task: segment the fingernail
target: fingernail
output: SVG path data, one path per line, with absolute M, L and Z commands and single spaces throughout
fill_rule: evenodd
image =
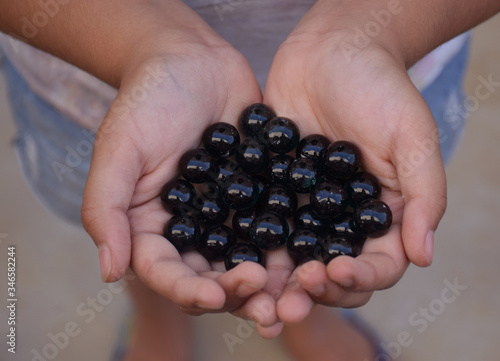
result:
M 109 247 L 106 245 L 102 245 L 98 247 L 98 250 L 99 256 L 101 271 L 101 276 L 103 283 L 104 281 L 105 283 L 108 278 L 111 271 L 111 257 Z
M 434 231 L 429 231 L 427 234 L 425 242 L 425 247 L 427 258 L 429 261 L 429 263 L 432 263 L 433 257 L 434 236 Z

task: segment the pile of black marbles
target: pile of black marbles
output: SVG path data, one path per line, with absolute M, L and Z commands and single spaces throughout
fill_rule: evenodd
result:
M 353 144 L 346 141 L 330 142 L 324 135 L 314 134 L 300 139 L 299 129 L 291 119 L 277 116 L 268 106 L 259 103 L 246 107 L 239 119 L 239 127 L 245 138 L 241 138 L 237 128 L 230 124 L 219 122 L 207 127 L 202 136 L 202 148 L 187 151 L 179 161 L 180 177 L 166 183 L 161 192 L 161 201 L 164 208 L 173 215 L 165 226 L 164 235 L 181 253 L 195 248 L 209 261 L 224 261 L 227 271 L 245 261 L 253 261 L 265 265 L 263 251 L 273 250 L 286 245 L 289 255 L 298 264 L 314 259 L 322 260 L 326 264 L 339 255 L 358 256 L 367 237 L 379 237 L 388 232 L 392 222 L 391 209 L 380 200 L 381 186 L 373 175 L 362 170 L 360 150 Z

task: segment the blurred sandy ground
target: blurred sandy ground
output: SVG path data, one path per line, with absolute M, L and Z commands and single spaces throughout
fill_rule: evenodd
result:
M 359 311 L 378 331 L 397 358 L 405 361 L 428 360 L 500 360 L 500 285 L 498 281 L 500 273 L 500 169 L 498 165 L 500 146 L 500 86 L 471 113 L 462 147 L 447 170 L 449 186 L 449 206 L 436 237 L 434 265 L 426 269 L 410 268 L 401 282 L 389 290 L 376 293 L 370 302 Z M 51 341 L 48 333 L 57 334 L 70 324 L 80 330 L 64 349 L 58 350 L 56 360 L 84 360 L 107 361 L 127 306 L 126 292 L 111 293 L 108 287 L 100 282 L 97 254 L 93 243 L 82 230 L 61 222 L 39 205 L 23 181 L 11 143 L 14 130 L 10 118 L 3 81 L 0 76 L 0 257 L 1 261 L 0 282 L 0 360 L 33 360 L 33 350 L 40 352 Z M 197 319 L 197 344 L 198 361 L 289 360 L 278 341 L 262 341 L 256 333 L 238 334 L 238 321 L 230 316 L 204 316 Z M 497 43 L 500 32 L 500 15 L 475 30 L 472 54 L 466 89 L 472 95 L 481 76 L 500 81 L 500 48 Z M 6 349 L 6 257 L 9 244 L 17 247 L 18 272 L 17 355 L 9 354 Z M 98 297 L 107 304 L 91 320 L 87 304 L 89 298 Z M 229 349 L 223 339 L 224 333 L 236 335 L 242 342 Z M 450 289 L 449 283 L 459 284 L 460 288 Z

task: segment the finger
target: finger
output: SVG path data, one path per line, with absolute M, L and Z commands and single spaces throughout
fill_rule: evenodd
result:
M 439 134 L 430 112 L 419 115 L 421 119 L 416 119 L 414 123 L 410 123 L 399 138 L 394 152 L 398 155 L 395 161 L 402 194 L 405 202 L 403 218 L 402 236 L 406 252 L 410 260 L 418 266 L 429 266 L 432 262 L 434 233 L 445 211 L 447 202 L 446 189 L 446 179 L 439 146 Z
M 174 246 L 163 237 L 152 233 L 141 233 L 133 238 L 132 267 L 136 273 L 146 285 L 162 296 L 171 300 L 181 307 L 186 308 L 216 310 L 222 309 L 225 303 L 225 294 L 223 288 L 212 278 L 199 276 L 194 270 L 184 263 Z
M 107 282 L 113 282 L 121 278 L 128 268 L 130 261 L 131 244 L 130 235 L 130 227 L 126 212 L 129 207 L 136 183 L 141 171 L 141 164 L 138 152 L 122 141 L 116 133 L 110 132 L 106 122 L 103 122 L 96 137 L 90 169 L 85 188 L 81 213 L 83 225 L 98 247 L 102 279 Z
M 329 281 L 325 265 L 318 261 L 309 261 L 299 267 L 296 271 L 296 277 L 298 284 L 304 288 L 312 297 L 321 297 L 325 295 L 326 289 L 326 282 Z
M 251 319 L 250 315 L 253 311 L 249 310 L 249 306 L 243 307 L 251 296 L 261 291 L 267 281 L 267 274 L 265 270 L 261 265 L 251 262 L 246 262 L 226 272 L 208 271 L 200 273 L 200 276 L 215 280 L 221 286 L 225 293 L 226 297 L 224 308 L 213 310 L 202 309 L 197 307 L 193 308 L 181 307 L 182 311 L 194 315 L 198 315 L 206 313 L 221 312 L 230 312 L 240 315 L 246 319 Z M 191 268 L 201 269 L 197 264 L 193 264 L 197 257 L 204 257 L 200 255 L 195 255 L 196 251 L 191 254 L 188 259 L 183 256 L 184 264 L 187 260 L 194 265 Z M 269 314 L 267 311 L 265 317 L 267 318 L 259 320 L 263 323 L 274 322 L 275 316 L 271 315 L 274 321 L 266 321 Z
M 303 287 L 301 287 L 296 278 L 297 272 L 294 272 L 291 276 L 286 287 L 283 292 L 283 293 L 277 302 L 277 312 L 279 319 L 288 324 L 293 324 L 298 323 L 305 319 L 309 314 L 314 306 L 314 303 L 311 297 Z
M 226 300 L 224 308 L 216 311 L 231 312 L 241 307 L 250 296 L 260 291 L 266 284 L 268 279 L 266 270 L 259 264 L 252 262 L 245 262 L 228 271 L 211 270 L 209 262 L 198 252 L 188 252 L 182 255 L 183 262 L 201 276 L 215 281 L 221 286 L 224 291 L 226 296 Z
M 266 269 L 268 273 L 268 281 L 263 290 L 271 295 L 272 295 L 275 300 L 278 300 L 288 282 L 290 276 L 295 268 L 295 264 L 289 256 L 285 247 L 277 250 L 269 251 L 266 254 Z
M 276 311 L 276 303 L 273 297 L 266 292 L 260 291 L 251 296 L 240 308 L 232 312 L 236 316 L 244 319 L 248 319 L 263 327 L 271 327 L 279 321 Z
M 232 269 L 222 274 L 216 279 L 226 293 L 227 301 L 227 306 L 230 307 L 233 300 L 239 305 L 242 299 L 246 299 L 253 294 L 263 289 L 267 282 L 268 278 L 266 270 L 259 264 L 252 262 L 243 262 L 243 263 Z
M 242 307 L 251 296 L 261 291 L 267 282 L 267 272 L 262 266 L 253 262 L 246 262 L 226 272 L 218 272 L 214 271 L 201 273 L 200 276 L 216 281 L 224 291 L 226 300 L 223 308 L 215 310 L 218 312 L 235 312 Z M 239 311 L 240 314 L 244 314 L 244 318 L 250 317 L 245 313 L 249 310 L 245 309 L 247 311 Z M 209 312 L 212 310 L 197 310 L 200 312 Z
M 282 330 L 283 330 L 284 324 L 283 322 L 278 322 L 273 325 L 269 327 L 264 327 L 260 325 L 256 324 L 256 328 L 261 337 L 269 340 L 274 339 L 280 335 Z
M 329 279 L 337 283 L 345 289 L 358 292 L 369 292 L 384 289 L 391 287 L 400 280 L 407 268 L 409 263 L 400 239 L 400 232 L 401 228 L 399 224 L 395 224 L 385 236 L 374 239 L 368 239 L 363 247 L 361 255 L 355 258 L 344 256 L 338 257 L 332 260 L 326 268 L 327 274 Z
M 333 307 L 341 307 L 348 308 L 359 307 L 367 303 L 373 292 L 361 292 L 349 290 L 344 288 L 337 283 L 328 278 L 327 267 L 323 264 L 316 261 L 312 261 L 306 263 L 297 270 L 297 278 L 298 282 L 303 289 L 308 292 L 314 302 L 323 305 Z
M 205 257 L 200 254 L 199 252 L 195 251 L 187 251 L 180 255 L 184 264 L 190 268 L 198 274 L 203 273 L 209 273 L 212 269 L 210 264 Z

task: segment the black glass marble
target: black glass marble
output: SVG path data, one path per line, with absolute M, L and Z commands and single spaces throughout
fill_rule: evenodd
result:
M 211 176 L 214 172 L 216 165 L 215 158 L 207 151 L 203 149 L 194 149 L 186 152 L 181 158 L 179 164 L 180 172 L 185 179 L 193 183 L 201 183 L 210 181 Z
M 294 217 L 294 222 L 295 228 L 306 228 L 314 230 L 318 234 L 323 233 L 326 229 L 328 222 L 322 219 L 315 213 L 310 204 L 307 204 L 302 206 L 295 212 Z
M 250 241 L 250 228 L 252 223 L 256 216 L 255 211 L 252 207 L 251 209 L 239 210 L 234 213 L 232 220 L 232 228 L 236 235 L 241 239 L 246 241 Z
M 207 193 L 211 195 L 215 195 L 222 196 L 221 188 L 216 182 L 212 181 L 208 181 L 197 185 L 196 187 L 198 194 L 203 194 Z
M 262 175 L 257 174 L 259 175 L 252 175 L 251 178 L 257 183 L 259 190 L 259 194 L 262 194 L 264 191 L 269 185 L 270 184 L 268 178 Z
M 224 225 L 216 225 L 207 228 L 202 234 L 195 248 L 209 261 L 216 261 L 223 260 L 230 247 L 236 244 L 236 237 L 232 229 Z
M 316 164 L 313 160 L 306 158 L 301 159 L 296 159 L 288 168 L 287 172 L 288 186 L 293 190 L 298 193 L 309 193 L 316 184 L 320 176 L 318 168 L 317 169 Z
M 196 215 L 198 219 L 201 223 L 208 224 L 213 224 L 224 223 L 227 218 L 229 214 L 229 207 L 224 201 L 218 189 L 206 192 L 197 198 L 196 203 L 197 212 Z
M 379 182 L 375 176 L 370 173 L 364 171 L 355 174 L 346 182 L 345 187 L 350 197 L 351 201 L 355 204 L 359 204 L 366 200 L 371 199 L 379 199 L 381 191 L 381 186 Z
M 294 160 L 294 158 L 286 154 L 278 154 L 270 159 L 269 163 L 266 170 L 267 177 L 271 183 L 281 183 L 283 184 L 287 182 L 287 172 L 288 168 Z
M 251 261 L 260 264 L 264 267 L 264 260 L 262 251 L 254 244 L 245 242 L 241 242 L 234 245 L 229 249 L 225 256 L 224 261 L 226 270 L 229 270 L 244 262 Z
M 271 184 L 264 192 L 260 197 L 259 202 L 259 206 L 263 211 L 268 212 L 273 212 L 281 215 L 284 217 L 290 217 L 294 214 L 297 209 L 298 201 L 296 193 L 285 185 L 275 184 Z
M 347 236 L 343 235 L 339 235 L 334 233 L 329 233 L 320 238 L 321 251 L 321 255 L 324 263 L 327 264 L 332 260 L 338 256 L 345 255 L 353 257 L 357 257 L 361 253 L 362 245 L 351 238 Z
M 354 214 L 355 208 L 353 206 L 352 202 L 349 202 L 344 211 L 344 214 L 350 215 L 352 217 Z
M 326 150 L 324 154 L 323 161 L 324 169 L 328 176 L 338 179 L 345 180 L 347 179 L 355 173 L 361 165 L 361 153 L 358 147 L 352 143 L 345 141 L 338 141 L 331 144 Z
M 279 248 L 286 243 L 289 233 L 289 227 L 287 221 L 280 215 L 273 213 L 262 213 L 256 217 L 252 223 L 250 233 L 251 240 L 262 250 L 271 250 Z
M 354 220 L 359 231 L 366 235 L 368 237 L 376 238 L 382 236 L 387 233 L 392 223 L 392 212 L 389 206 L 381 200 L 367 200 L 359 205 L 356 209 L 354 215 Z
M 252 138 L 245 138 L 240 144 L 237 149 L 236 156 L 236 160 L 243 170 L 248 174 L 256 174 L 260 173 L 264 171 L 269 161 L 269 156 L 268 151 L 265 145 L 256 139 Z
M 260 137 L 269 150 L 275 153 L 282 154 L 292 151 L 298 144 L 300 140 L 300 133 L 298 127 L 291 119 L 283 117 L 277 117 L 270 120 L 265 126 Z
M 344 211 L 348 203 L 348 196 L 346 191 L 340 186 L 331 182 L 323 182 L 316 185 L 310 193 L 310 203 L 313 208 L 315 213 L 322 218 L 327 219 L 333 219 L 341 215 Z
M 229 159 L 223 158 L 219 158 L 216 162 L 216 166 L 211 176 L 211 180 L 215 182 L 219 186 L 223 186 L 228 177 L 241 171 L 239 164 Z
M 270 119 L 274 118 L 275 114 L 270 107 L 264 104 L 260 103 L 256 103 L 247 107 L 242 113 L 239 118 L 239 126 L 241 131 L 248 137 L 258 137 L 261 131 Z
M 325 136 L 318 134 L 313 134 L 305 137 L 301 140 L 297 146 L 296 151 L 296 158 L 306 158 L 311 159 L 316 162 L 321 160 L 326 149 L 332 143 Z
M 319 236 L 313 230 L 309 229 L 302 229 L 298 228 L 291 233 L 287 241 L 287 250 L 290 257 L 294 260 L 296 264 L 304 263 L 308 261 L 317 259 L 321 251 L 319 240 Z
M 194 217 L 187 215 L 175 215 L 168 221 L 164 229 L 163 235 L 180 253 L 195 246 L 199 240 L 201 231 L 198 221 Z
M 161 190 L 160 197 L 163 208 L 168 212 L 176 214 L 185 214 L 191 212 L 194 206 L 194 202 L 196 198 L 196 191 L 193 185 L 187 181 L 182 179 L 175 179 L 165 184 Z
M 211 125 L 212 126 L 207 127 L 202 136 L 202 143 L 207 151 L 216 157 L 220 157 L 227 158 L 233 155 L 236 151 L 237 146 L 240 144 L 240 136 L 238 130 L 231 124 L 222 122 L 218 122 Z
M 229 176 L 224 185 L 222 194 L 225 201 L 229 206 L 229 207 L 237 210 L 250 208 L 255 205 L 259 197 L 259 189 L 257 183 L 250 177 L 243 173 L 240 173 Z
M 331 222 L 329 227 L 330 231 L 340 235 L 344 235 L 353 239 L 359 242 L 363 242 L 367 237 L 357 229 L 355 222 L 351 214 L 345 213 Z

